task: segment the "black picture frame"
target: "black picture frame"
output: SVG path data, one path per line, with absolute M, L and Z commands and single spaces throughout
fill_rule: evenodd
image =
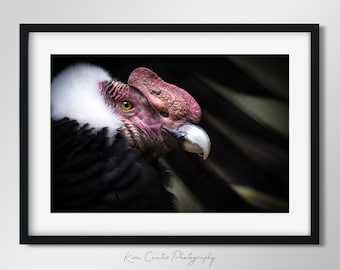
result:
M 313 24 L 20 24 L 20 31 L 20 244 L 27 244 L 319 244 L 319 239 L 319 24 Z M 33 151 L 29 148 L 29 131 L 30 126 L 29 119 L 29 68 L 30 64 L 29 53 L 30 46 L 29 42 L 31 33 L 56 33 L 59 32 L 71 33 L 80 32 L 99 32 L 103 33 L 114 32 L 132 33 L 136 32 L 173 33 L 193 32 L 202 33 L 210 32 L 269 33 L 302 32 L 310 34 L 310 69 L 311 113 L 310 146 L 311 152 L 310 161 L 311 175 L 310 184 L 310 235 L 197 235 L 143 235 L 80 235 L 32 235 L 29 231 L 29 221 L 30 217 L 29 204 L 29 187 L 30 183 L 29 174 L 29 151 Z

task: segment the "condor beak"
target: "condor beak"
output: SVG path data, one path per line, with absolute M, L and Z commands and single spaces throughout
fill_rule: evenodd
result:
M 195 153 L 202 157 L 205 160 L 209 156 L 211 145 L 210 139 L 207 133 L 200 127 L 196 125 L 190 124 L 185 124 L 181 126 L 174 132 L 178 138 L 183 140 L 182 143 L 183 149 L 188 152 Z

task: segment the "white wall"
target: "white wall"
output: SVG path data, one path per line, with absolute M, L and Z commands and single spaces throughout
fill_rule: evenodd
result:
M 0 269 L 104 269 L 209 269 L 208 264 L 195 264 L 191 267 L 182 262 L 168 263 L 159 261 L 130 263 L 124 262 L 124 257 L 128 252 L 140 256 L 151 249 L 157 256 L 163 252 L 168 253 L 179 249 L 186 253 L 191 252 L 195 255 L 211 255 L 216 258 L 210 269 L 329 269 L 336 269 L 338 264 L 340 217 L 338 207 L 340 200 L 338 195 L 340 174 L 338 170 L 340 144 L 338 140 L 340 130 L 338 118 L 339 108 L 339 47 L 340 37 L 339 33 L 340 19 L 338 15 L 340 6 L 337 1 L 295 0 L 277 1 L 265 0 L 205 1 L 201 0 L 183 1 L 176 0 L 168 1 L 145 0 L 141 1 L 123 0 L 72 1 L 67 0 L 47 1 L 33 1 L 3 0 L 0 5 L 1 34 L 0 45 L 0 63 L 1 97 L 0 116 L 1 120 L 0 145 L 1 164 L 0 175 L 1 186 L 0 191 Z M 321 77 L 320 88 L 320 125 L 321 147 L 320 151 L 321 215 L 321 246 L 295 246 L 291 245 L 257 246 L 228 245 L 224 246 L 112 246 L 35 246 L 19 245 L 19 67 L 19 23 L 321 23 L 320 42 L 320 73 Z

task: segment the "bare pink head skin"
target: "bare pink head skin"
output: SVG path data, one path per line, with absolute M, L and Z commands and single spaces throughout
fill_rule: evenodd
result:
M 103 82 L 100 87 L 107 104 L 112 107 L 122 123 L 122 128 L 127 139 L 130 145 L 137 147 L 149 156 L 157 156 L 176 148 L 199 154 L 205 159 L 208 155 L 210 150 L 210 141 L 208 135 L 199 127 L 194 124 L 199 122 L 201 115 L 201 111 L 200 107 L 193 97 L 185 90 L 172 84 L 168 83 L 163 80 L 155 73 L 149 69 L 144 67 L 139 67 L 132 71 L 126 84 L 116 81 Z

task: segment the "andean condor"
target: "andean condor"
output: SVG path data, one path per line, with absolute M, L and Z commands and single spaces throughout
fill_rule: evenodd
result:
M 201 155 L 204 160 L 208 157 L 210 149 L 210 140 L 206 132 L 197 125 L 201 117 L 201 109 L 193 97 L 186 91 L 161 79 L 157 74 L 147 68 L 141 67 L 132 71 L 126 84 L 113 78 L 101 67 L 88 64 L 76 64 L 62 71 L 53 79 L 51 87 L 52 143 L 52 211 L 175 211 L 173 195 L 167 190 L 169 176 L 157 157 L 173 149 L 180 149 Z

